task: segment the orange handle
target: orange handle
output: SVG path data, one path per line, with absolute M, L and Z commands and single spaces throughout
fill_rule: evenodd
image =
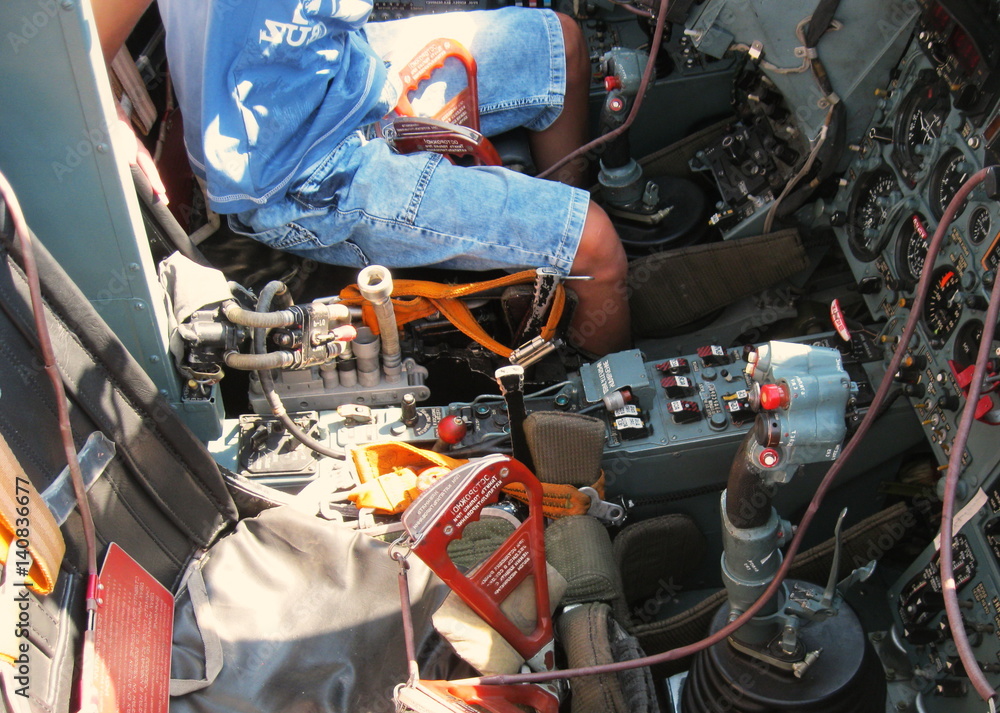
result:
M 466 68 L 467 86 L 431 117 L 450 123 L 468 126 L 478 131 L 479 122 L 476 61 L 471 54 L 459 41 L 446 38 L 438 38 L 429 43 L 406 65 L 399 72 L 402 88 L 395 110 L 400 116 L 415 116 L 409 97 L 410 92 L 415 91 L 421 82 L 430 78 L 435 69 L 442 67 L 449 56 L 458 58 Z

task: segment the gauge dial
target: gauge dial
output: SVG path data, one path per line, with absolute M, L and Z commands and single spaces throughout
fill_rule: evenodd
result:
M 970 239 L 973 244 L 981 244 L 989 235 L 991 227 L 991 219 L 989 209 L 985 206 L 978 206 L 973 212 L 970 217 L 968 227 L 968 234 Z
M 971 174 L 965 155 L 958 148 L 952 148 L 944 154 L 935 167 L 931 177 L 929 191 L 929 202 L 935 218 L 940 220 L 952 199 Z
M 945 121 L 951 109 L 950 94 L 946 83 L 931 72 L 928 76 L 922 78 L 903 100 L 894 129 L 893 159 L 903 176 L 912 183 L 923 165 L 922 147 L 929 145 L 939 137 Z
M 926 218 L 921 214 L 917 213 L 908 216 L 900 222 L 896 235 L 896 253 L 898 274 L 902 280 L 914 283 L 918 281 L 922 272 L 926 256 L 929 237 Z
M 885 245 L 889 235 L 882 229 L 892 206 L 900 197 L 896 180 L 892 172 L 885 167 L 864 175 L 859 179 L 849 207 L 847 228 L 849 245 L 854 255 L 860 260 L 867 262 L 874 260 Z
M 953 359 L 957 367 L 962 370 L 975 363 L 982 338 L 983 322 L 977 319 L 966 321 L 956 334 Z
M 942 340 L 947 339 L 956 327 L 961 316 L 963 308 L 960 286 L 960 275 L 954 266 L 944 265 L 934 271 L 923 312 L 924 321 L 932 335 Z

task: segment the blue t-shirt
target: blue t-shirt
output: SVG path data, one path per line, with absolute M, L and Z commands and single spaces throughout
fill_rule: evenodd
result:
M 386 80 L 386 68 L 367 43 L 363 27 L 373 5 L 369 0 L 158 0 L 166 32 L 168 58 L 185 125 L 185 141 L 193 169 L 205 180 L 211 209 L 221 213 L 234 213 L 253 209 L 283 196 L 290 183 L 330 152 L 335 145 L 357 127 L 378 119 L 388 108 L 379 102 Z

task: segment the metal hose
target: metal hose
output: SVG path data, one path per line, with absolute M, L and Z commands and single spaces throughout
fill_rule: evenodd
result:
M 378 322 L 382 349 L 382 367 L 388 381 L 392 383 L 401 381 L 401 353 L 398 330 L 391 298 L 393 284 L 390 271 L 381 265 L 371 265 L 360 272 L 358 278 L 358 287 L 361 294 L 373 307 Z
M 291 310 L 282 310 L 273 312 L 265 311 L 266 312 L 247 310 L 234 301 L 228 301 L 223 306 L 223 313 L 226 318 L 233 323 L 254 328 L 260 328 L 269 329 L 293 325 L 298 320 L 295 312 Z M 258 307 L 264 300 L 264 293 L 273 282 L 264 288 L 258 301 Z M 283 283 L 278 283 L 283 287 Z
M 287 351 L 278 351 L 267 353 L 247 354 L 231 351 L 224 354 L 224 362 L 228 367 L 241 370 L 255 370 L 281 368 L 290 367 L 294 362 L 294 355 Z

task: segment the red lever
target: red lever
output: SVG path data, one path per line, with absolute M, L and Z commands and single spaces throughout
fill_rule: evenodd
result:
M 478 131 L 479 127 L 478 96 L 476 79 L 477 73 L 476 61 L 462 44 L 452 39 L 438 38 L 427 44 L 399 73 L 402 87 L 396 107 L 396 112 L 402 116 L 415 116 L 408 94 L 419 87 L 420 82 L 430 78 L 434 70 L 443 66 L 447 58 L 452 57 L 459 59 L 466 69 L 467 87 L 456 95 L 431 117 L 448 123 L 465 125 Z
M 467 463 L 433 484 L 418 497 L 403 514 L 402 524 L 413 541 L 411 550 L 423 561 L 474 611 L 491 626 L 536 670 L 551 670 L 554 666 L 554 652 L 545 556 L 541 484 L 523 464 L 506 456 L 492 456 Z M 483 508 L 497 501 L 502 487 L 514 483 L 522 483 L 528 495 L 529 516 L 493 554 L 467 575 L 459 571 L 447 553 L 449 543 L 460 538 L 467 524 L 478 519 Z M 501 611 L 500 605 L 529 574 L 533 577 L 537 621 L 533 630 L 526 634 Z

